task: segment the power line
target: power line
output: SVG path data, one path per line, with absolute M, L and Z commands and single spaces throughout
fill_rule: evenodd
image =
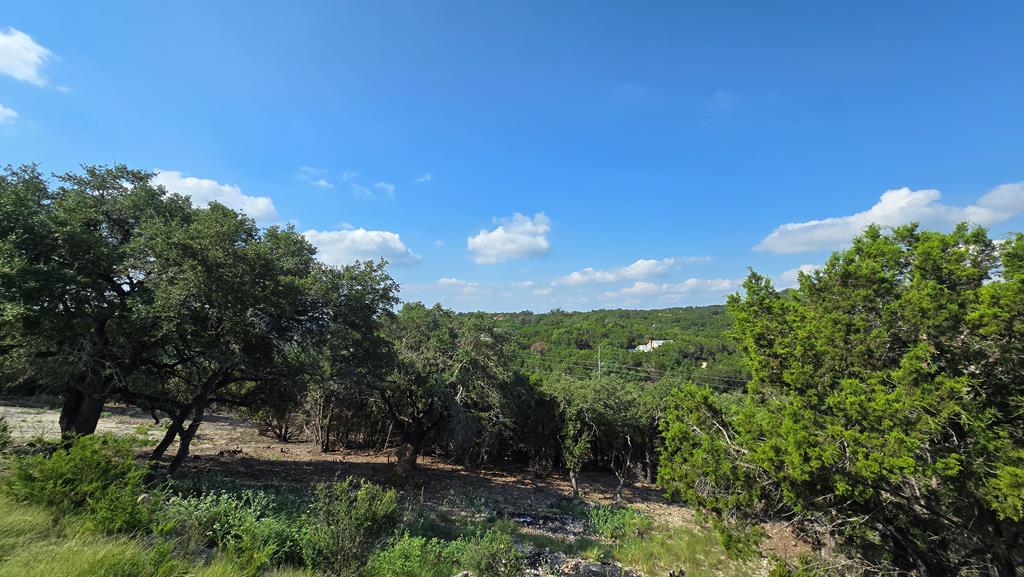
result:
M 594 368 L 589 364 L 564 357 L 542 356 L 532 357 L 525 351 L 517 351 L 514 353 L 524 360 L 536 361 L 536 360 L 552 362 L 551 361 L 561 362 L 567 365 L 585 368 Z M 602 362 L 600 367 L 611 367 L 631 371 L 642 372 L 646 374 L 653 373 L 665 376 L 676 376 L 678 373 L 651 368 L 609 364 L 606 362 Z M 749 380 L 711 375 L 700 375 L 706 378 L 729 382 L 739 383 L 745 385 Z

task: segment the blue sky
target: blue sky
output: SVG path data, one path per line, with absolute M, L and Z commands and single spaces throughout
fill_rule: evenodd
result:
M 997 237 L 1024 225 L 1024 2 L 558 2 L 11 2 L 0 11 L 0 160 L 6 163 L 38 162 L 45 171 L 63 172 L 83 163 L 122 163 L 155 171 L 169 189 L 246 210 L 262 224 L 291 223 L 321 248 L 321 258 L 334 263 L 374 256 L 388 257 L 406 299 L 440 302 L 460 310 L 646 308 L 722 302 L 750 265 L 786 286 L 798 268 L 817 265 L 870 221 L 893 224 L 917 220 L 942 229 L 963 218 L 989 226 Z

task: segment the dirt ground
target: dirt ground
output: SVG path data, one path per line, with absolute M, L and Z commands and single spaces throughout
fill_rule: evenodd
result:
M 225 414 L 209 415 L 197 433 L 186 468 L 189 473 L 215 472 L 220 475 L 255 484 L 310 484 L 355 476 L 386 484 L 391 482 L 392 453 L 342 450 L 324 454 L 313 443 L 301 440 L 285 443 L 258 434 L 254 426 L 244 418 Z M 526 471 L 516 470 L 470 469 L 430 456 L 423 456 L 413 484 L 402 487 L 407 496 L 438 507 L 486 512 L 518 519 L 542 516 L 572 496 L 571 487 L 566 476 L 559 474 L 538 478 Z M 59 435 L 59 406 L 30 400 L 0 399 L 0 415 L 7 419 L 16 442 L 39 436 L 51 438 Z M 693 510 L 667 501 L 655 486 L 638 482 L 624 489 L 623 498 L 626 503 L 649 514 L 656 522 L 672 526 L 698 524 Z M 97 431 L 118 434 L 143 434 L 157 442 L 165 431 L 148 413 L 129 407 L 113 405 L 106 408 Z M 761 548 L 766 552 L 792 559 L 809 551 L 809 546 L 800 540 L 783 524 L 765 526 L 768 537 Z M 581 488 L 587 501 L 593 504 L 612 503 L 616 479 L 612 474 L 584 473 L 581 477 Z

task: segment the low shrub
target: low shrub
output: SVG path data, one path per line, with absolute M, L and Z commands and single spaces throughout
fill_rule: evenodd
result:
M 800 556 L 795 563 L 793 563 L 780 558 L 774 558 L 774 564 L 768 574 L 768 577 L 834 577 L 838 574 L 830 565 L 812 557 L 808 556 Z
M 9 425 L 4 417 L 0 416 L 0 450 L 4 450 L 10 447 L 12 442 L 12 438 Z
M 243 568 L 252 573 L 284 563 L 296 563 L 301 560 L 297 522 L 299 515 L 282 507 L 280 502 L 267 492 L 249 490 L 238 493 L 219 491 L 193 496 L 176 496 L 167 501 L 159 517 L 157 531 L 162 535 L 175 538 L 186 551 L 206 546 L 224 551 L 236 559 Z
M 654 524 L 650 517 L 632 508 L 619 506 L 608 506 L 602 505 L 590 509 L 587 513 L 587 521 L 589 530 L 594 533 L 603 537 L 616 540 L 631 537 L 640 536 L 650 531 Z
M 458 570 L 450 542 L 407 535 L 399 539 L 390 547 L 376 551 L 371 556 L 364 571 L 365 577 L 452 577 Z
M 716 516 L 711 519 L 713 528 L 718 535 L 722 546 L 730 558 L 741 560 L 747 560 L 757 557 L 760 553 L 760 546 L 766 535 L 762 527 L 751 525 L 744 522 L 726 521 Z
M 406 535 L 400 538 L 389 547 L 378 550 L 372 554 L 364 570 L 365 577 L 448 577 L 462 570 L 468 571 L 476 577 L 519 577 L 525 570 L 524 558 L 516 548 L 510 534 L 493 529 L 474 536 L 449 541 Z
M 134 462 L 133 440 L 105 435 L 91 435 L 74 439 L 69 446 L 59 448 L 49 455 L 42 454 L 18 457 L 12 461 L 9 474 L 4 480 L 3 491 L 16 500 L 50 507 L 60 516 L 81 514 L 92 527 L 102 532 L 113 533 L 127 533 L 145 530 L 151 525 L 159 500 L 148 495 L 145 483 L 146 469 Z
M 470 571 L 475 577 L 517 577 L 523 574 L 525 570 L 525 563 L 522 555 L 515 546 L 511 536 L 499 531 L 491 530 L 474 537 L 460 539 L 452 544 L 453 555 L 457 560 L 458 568 Z
M 304 517 L 299 538 L 303 558 L 308 566 L 315 570 L 337 574 L 348 574 L 354 572 L 367 561 L 373 551 L 386 545 L 387 541 L 394 537 L 400 519 L 396 492 L 368 482 L 348 478 L 344 482 L 318 485 Z

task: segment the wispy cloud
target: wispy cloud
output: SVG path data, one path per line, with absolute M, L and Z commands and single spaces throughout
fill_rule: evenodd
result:
M 998 186 L 981 196 L 975 203 L 961 207 L 947 205 L 940 202 L 941 192 L 933 189 L 913 190 L 905 187 L 886 191 L 874 205 L 867 210 L 850 215 L 781 225 L 759 243 L 753 250 L 779 253 L 793 253 L 820 250 L 830 250 L 843 247 L 866 227 L 871 224 L 894 226 L 915 222 L 931 227 L 944 227 L 963 221 L 969 221 L 982 226 L 999 223 L 1024 212 L 1024 182 L 1017 182 Z
M 548 252 L 550 246 L 547 236 L 551 228 L 551 220 L 543 213 L 537 213 L 531 218 L 516 212 L 511 218 L 498 219 L 499 226 L 492 230 L 481 230 L 477 235 L 467 238 L 467 249 L 473 253 L 474 261 L 480 264 L 493 264 L 512 259 L 539 256 Z
M 214 180 L 185 176 L 180 171 L 168 171 L 157 169 L 153 182 L 164 187 L 171 192 L 191 197 L 192 203 L 197 206 L 205 206 L 215 201 L 233 209 L 241 211 L 261 224 L 269 224 L 278 220 L 278 212 L 271 199 L 265 196 L 251 196 L 244 194 L 238 186 L 220 183 Z
M 415 182 L 419 183 L 423 183 L 430 182 L 432 179 L 432 174 L 428 172 L 415 179 Z
M 348 170 L 342 173 L 342 180 L 349 184 L 350 189 L 355 196 L 359 197 L 372 199 L 383 198 L 390 198 L 394 197 L 396 190 L 395 184 L 385 181 L 380 181 L 376 182 L 371 185 L 365 185 L 358 181 L 359 172 L 354 170 Z
M 6 32 L 0 32 L 0 74 L 4 74 L 25 82 L 39 86 L 45 85 L 47 80 L 41 71 L 44 65 L 53 58 L 53 53 L 48 49 L 36 43 L 30 35 L 13 28 L 8 28 Z
M 14 110 L 10 108 L 0 105 L 0 124 L 13 122 L 18 116 L 18 113 Z
M 394 196 L 396 188 L 394 184 L 385 181 L 381 181 L 373 184 L 373 189 L 379 193 L 384 195 L 390 197 Z
M 316 187 L 326 189 L 330 189 L 334 188 L 334 184 L 326 179 L 327 171 L 326 169 L 307 166 L 301 166 L 298 171 L 298 177 Z

